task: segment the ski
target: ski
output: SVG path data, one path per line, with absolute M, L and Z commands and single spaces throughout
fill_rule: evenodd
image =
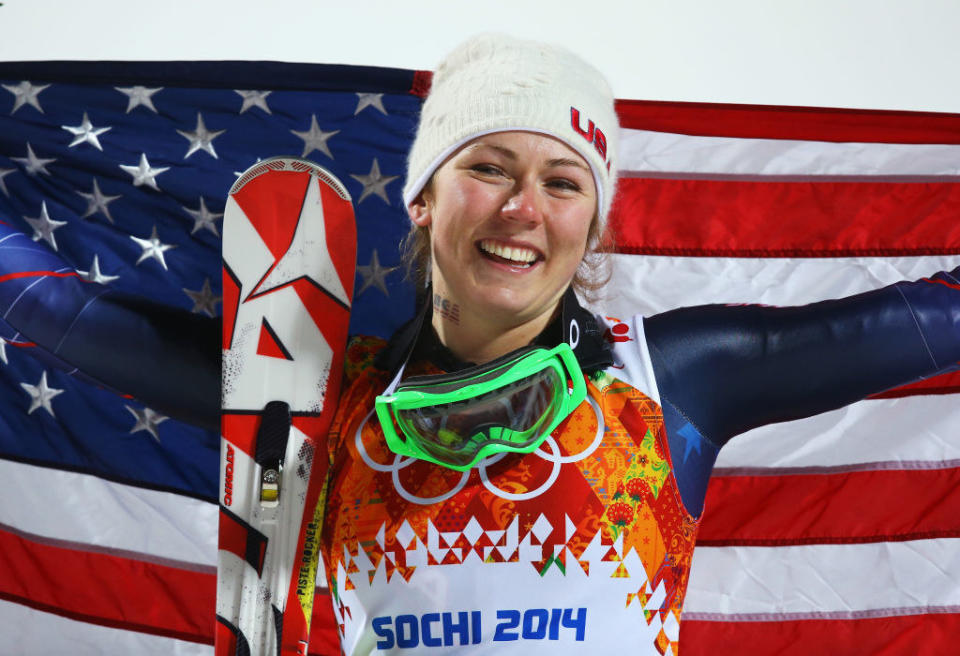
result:
M 328 465 L 325 437 L 336 410 L 352 300 L 356 246 L 356 229 L 350 196 L 341 182 L 323 168 L 302 159 L 282 157 L 261 161 L 243 173 L 230 189 L 224 213 L 223 236 L 223 336 L 219 538 L 216 643 L 216 656 L 307 655 L 319 550 L 318 542 L 324 504 L 322 496 Z

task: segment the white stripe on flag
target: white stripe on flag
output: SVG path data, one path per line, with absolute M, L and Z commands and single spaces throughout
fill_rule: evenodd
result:
M 727 176 L 813 176 L 823 179 L 839 176 L 855 176 L 875 179 L 902 176 L 937 176 L 940 181 L 947 181 L 942 176 L 960 176 L 960 146 L 950 145 L 827 142 L 694 136 L 639 130 L 623 129 L 621 133 L 620 166 L 622 174 L 683 173 Z
M 816 545 L 773 547 L 699 547 L 694 554 L 691 581 L 685 604 L 684 619 L 721 619 L 714 615 L 733 616 L 727 619 L 799 619 L 830 616 L 868 616 L 871 610 L 879 614 L 901 614 L 935 612 L 960 612 L 960 539 L 932 539 L 914 541 L 843 545 Z
M 109 656 L 213 656 L 213 646 L 195 643 L 72 620 L 53 614 L 35 610 L 21 605 L 0 600 L 0 634 L 3 638 L 2 654 L 17 655 L 33 654 L 38 655 Z
M 865 463 L 875 463 L 884 468 L 917 468 L 933 466 L 960 466 L 960 404 L 955 394 L 867 400 L 833 411 L 809 418 L 761 427 L 733 438 L 721 451 L 716 464 L 717 468 L 755 467 L 833 467 Z M 922 430 L 916 430 L 922 417 Z
M 899 281 L 919 279 L 958 266 L 960 256 L 865 257 L 823 258 L 726 258 L 611 255 L 612 277 L 604 298 L 596 305 L 610 315 L 625 318 L 638 314 L 648 316 L 677 307 L 713 303 L 754 303 L 783 306 L 798 305 L 865 292 Z
M 63 546 L 88 550 L 115 552 L 140 559 L 175 562 L 180 566 L 191 564 L 206 569 L 216 567 L 218 507 L 214 504 L 179 495 L 140 488 L 108 481 L 95 476 L 0 460 L 0 523 L 34 541 L 67 542 Z M 29 489 L 29 502 L 18 503 L 25 491 Z

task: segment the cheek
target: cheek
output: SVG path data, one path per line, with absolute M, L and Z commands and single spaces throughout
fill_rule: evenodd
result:
M 559 227 L 559 237 L 562 241 L 565 249 L 578 256 L 578 259 L 583 256 L 587 246 L 587 242 L 593 218 L 592 209 L 586 211 L 572 212 L 565 216 Z
M 498 196 L 498 191 L 494 186 L 477 181 L 468 180 L 452 190 L 449 199 L 452 206 L 456 207 L 463 216 L 469 219 L 479 219 L 484 215 L 496 209 L 505 201 Z
M 434 224 L 446 226 L 453 222 L 459 221 L 465 207 L 469 207 L 470 199 L 469 192 L 460 186 L 446 185 L 441 193 L 436 196 L 432 213 Z
M 482 185 L 478 184 L 463 184 L 447 190 L 443 197 L 438 199 L 433 211 L 433 227 L 441 241 L 449 243 L 470 237 L 474 227 L 481 224 L 497 212 L 501 200 L 493 193 Z

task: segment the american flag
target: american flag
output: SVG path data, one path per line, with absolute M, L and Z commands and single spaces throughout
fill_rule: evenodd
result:
M 225 196 L 236 175 L 259 159 L 277 155 L 304 156 L 329 169 L 346 184 L 354 199 L 358 225 L 358 271 L 350 332 L 386 337 L 413 312 L 413 291 L 399 267 L 397 244 L 408 224 L 400 196 L 405 164 L 428 74 L 394 69 L 248 62 L 38 62 L 0 64 L 0 617 L 1 654 L 213 654 L 218 433 L 170 418 L 138 401 L 117 382 L 133 378 L 190 388 L 195 380 L 153 381 L 152 335 L 101 310 L 113 299 L 147 299 L 125 305 L 153 317 L 178 309 L 186 334 L 220 314 L 219 244 Z M 621 101 L 623 176 L 613 222 L 618 231 L 613 290 L 602 307 L 606 314 L 650 313 L 701 302 L 792 304 L 836 297 L 957 266 L 960 256 L 960 116 L 905 113 Z M 957 377 L 944 376 L 813 419 L 760 429 L 736 439 L 722 453 L 711 485 L 681 631 L 684 654 L 785 653 L 943 654 L 960 628 L 960 445 Z M 337 653 L 332 615 L 322 595 L 316 605 L 311 653 Z M 109 381 L 79 363 L 111 362 Z

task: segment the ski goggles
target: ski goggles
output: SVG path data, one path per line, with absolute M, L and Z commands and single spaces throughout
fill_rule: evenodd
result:
M 402 370 L 386 392 L 375 399 L 375 409 L 388 446 L 393 453 L 429 461 L 459 471 L 466 471 L 486 457 L 503 452 L 528 453 L 537 449 L 544 440 L 586 397 L 586 384 L 571 347 L 564 343 L 552 349 L 530 347 L 516 351 L 494 361 L 451 374 L 416 376 L 398 383 Z

